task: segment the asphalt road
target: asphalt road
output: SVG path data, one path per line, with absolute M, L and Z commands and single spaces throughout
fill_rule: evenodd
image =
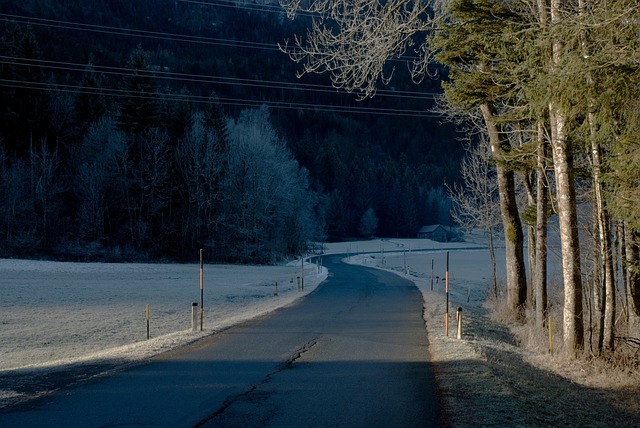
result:
M 323 258 L 330 272 L 329 278 L 299 303 L 209 337 L 189 346 L 166 353 L 145 364 L 130 368 L 110 377 L 100 377 L 76 387 L 61 390 L 25 406 L 0 413 L 1 427 L 108 427 L 159 426 L 182 427 L 428 427 L 437 426 L 437 411 L 434 382 L 428 361 L 428 346 L 422 315 L 422 299 L 418 290 L 408 281 L 387 272 L 342 264 L 336 256 Z

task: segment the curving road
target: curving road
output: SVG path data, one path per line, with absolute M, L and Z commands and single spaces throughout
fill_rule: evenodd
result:
M 434 382 L 428 361 L 428 346 L 422 314 L 422 296 L 412 283 L 391 273 L 339 263 L 340 256 L 325 257 L 324 262 L 330 272 L 329 278 L 312 293 L 298 303 L 155 358 L 149 363 L 128 369 L 114 376 L 95 380 L 77 387 L 59 391 L 26 407 L 0 412 L 0 426 L 26 426 L 105 427 L 109 426 L 234 427 L 324 427 L 331 426 L 376 427 L 399 427 L 438 426 Z

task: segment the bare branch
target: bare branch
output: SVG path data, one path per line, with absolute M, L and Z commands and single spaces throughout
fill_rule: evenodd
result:
M 360 99 L 373 96 L 379 83 L 387 84 L 393 75 L 394 68 L 387 65 L 389 60 L 402 57 L 410 46 L 414 45 L 413 36 L 429 29 L 427 10 L 430 2 L 411 0 L 372 1 L 368 0 L 324 0 L 312 1 L 305 7 L 300 0 L 280 0 L 290 18 L 301 12 L 310 12 L 317 14 L 304 39 L 298 36 L 294 39 L 293 47 L 287 42 L 280 46 L 281 51 L 287 53 L 293 61 L 302 64 L 302 70 L 298 75 L 329 72 L 334 86 L 350 92 L 358 92 Z M 413 67 L 418 70 L 426 67 Z

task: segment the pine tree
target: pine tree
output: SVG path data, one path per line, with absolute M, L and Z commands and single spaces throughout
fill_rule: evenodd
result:
M 160 115 L 160 109 L 158 93 L 158 88 L 148 62 L 146 53 L 140 45 L 132 52 L 126 66 L 128 73 L 123 80 L 123 90 L 127 93 L 121 100 L 119 108 L 119 113 L 117 117 L 119 128 L 130 135 L 138 135 L 158 122 Z

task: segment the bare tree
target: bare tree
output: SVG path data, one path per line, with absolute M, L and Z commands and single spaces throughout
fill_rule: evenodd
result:
M 46 140 L 43 140 L 38 149 L 32 149 L 30 155 L 30 166 L 32 195 L 35 213 L 39 217 L 40 237 L 40 246 L 47 247 L 50 243 L 50 238 L 49 234 L 51 223 L 57 219 L 59 214 L 57 210 L 59 203 L 58 195 L 62 192 L 62 187 L 57 172 L 61 164 L 57 150 L 52 150 L 47 147 Z
M 377 86 L 381 83 L 387 83 L 393 74 L 393 67 L 389 67 L 387 62 L 391 58 L 400 58 L 414 43 L 415 36 L 430 29 L 427 12 L 431 3 L 412 0 L 374 1 L 366 0 L 313 0 L 306 2 L 299 0 L 280 0 L 280 4 L 285 8 L 289 17 L 293 18 L 298 13 L 311 13 L 315 17 L 305 39 L 297 36 L 291 45 L 288 41 L 280 49 L 289 54 L 293 60 L 304 65 L 300 74 L 329 72 L 335 86 L 350 91 L 357 91 L 362 98 L 375 94 Z M 430 60 L 425 56 L 416 62 L 415 68 L 417 72 L 425 70 Z
M 80 236 L 88 241 L 102 242 L 106 237 L 107 214 L 110 200 L 109 194 L 117 173 L 117 159 L 126 152 L 126 144 L 124 134 L 116 129 L 115 119 L 106 115 L 91 125 L 75 155 L 77 184 L 75 188 L 80 200 L 79 217 L 79 224 Z
M 220 237 L 215 233 L 217 225 L 221 220 L 219 216 L 220 210 L 217 206 L 222 200 L 221 189 L 222 165 L 226 160 L 225 155 L 217 150 L 218 144 L 218 138 L 214 130 L 207 126 L 204 114 L 196 113 L 192 118 L 192 123 L 185 136 L 179 143 L 177 149 L 177 157 L 179 164 L 179 169 L 184 178 L 186 194 L 184 196 L 186 202 L 185 217 L 182 223 L 182 237 L 194 247 L 204 245 L 212 249 L 216 246 Z
M 0 176 L 0 196 L 4 203 L 0 205 L 2 216 L 0 223 L 4 228 L 3 233 L 3 241 L 7 244 L 12 244 L 22 233 L 21 222 L 30 217 L 28 203 L 26 196 L 29 194 L 29 175 L 25 162 L 19 159 L 14 159 L 11 163 L 5 153 L 4 148 L 0 148 L 0 165 L 2 173 Z
M 468 230 L 478 229 L 487 234 L 492 266 L 491 290 L 494 297 L 498 298 L 498 293 L 494 242 L 495 234 L 501 223 L 499 195 L 495 167 L 489 160 L 490 156 L 487 143 L 483 141 L 474 146 L 469 144 L 466 148 L 467 155 L 461 163 L 460 172 L 464 185 L 455 184 L 446 188 L 454 206 L 451 215 L 458 224 Z

